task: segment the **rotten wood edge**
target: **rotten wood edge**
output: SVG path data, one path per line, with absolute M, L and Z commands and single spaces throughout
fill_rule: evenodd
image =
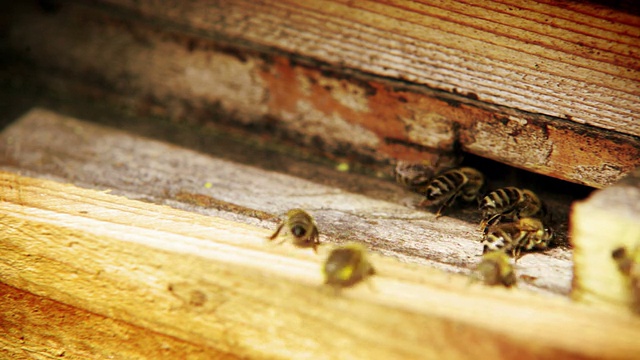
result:
M 640 350 L 640 320 L 618 312 L 608 312 L 558 299 L 515 290 L 488 288 L 463 278 L 373 255 L 372 260 L 379 272 L 372 280 L 373 289 L 362 285 L 337 294 L 323 290 L 320 271 L 322 256 L 288 246 L 267 246 L 264 241 L 269 232 L 252 226 L 194 214 L 50 181 L 23 177 L 12 173 L 0 173 L 0 211 L 2 215 L 1 282 L 57 301 L 178 338 L 200 346 L 209 346 L 241 356 L 295 358 L 310 356 L 315 358 L 360 357 L 387 359 L 391 357 L 508 358 L 516 355 L 526 358 L 633 358 Z

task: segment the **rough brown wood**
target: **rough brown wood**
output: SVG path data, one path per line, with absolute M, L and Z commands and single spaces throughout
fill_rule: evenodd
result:
M 362 286 L 335 294 L 322 290 L 320 271 L 321 257 L 310 252 L 286 246 L 269 246 L 264 242 L 270 231 L 235 222 L 194 214 L 50 181 L 23 177 L 12 173 L 0 173 L 0 212 L 3 220 L 0 226 L 4 246 L 0 247 L 0 280 L 4 283 L 76 307 L 178 338 L 199 346 L 209 346 L 241 356 L 256 358 L 364 358 L 377 359 L 429 357 L 460 359 L 484 357 L 533 359 L 540 358 L 633 358 L 639 351 L 640 321 L 614 312 L 605 312 L 556 298 L 471 284 L 464 277 L 444 274 L 428 268 L 412 266 L 377 256 L 371 258 L 380 273 L 373 280 L 374 289 Z
M 587 200 L 577 203 L 573 207 L 571 223 L 571 240 L 574 246 L 574 286 L 572 294 L 575 299 L 586 302 L 628 308 L 632 301 L 630 288 L 612 257 L 612 251 L 622 245 L 631 251 L 640 245 L 640 168 L 613 186 L 594 192 Z
M 437 161 L 442 153 L 448 154 L 457 148 L 532 171 L 591 186 L 600 187 L 613 183 L 637 166 L 640 155 L 640 140 L 636 137 L 598 129 L 570 121 L 490 105 L 472 99 L 382 79 L 363 76 L 346 77 L 342 74 L 292 62 L 288 58 L 225 47 L 219 42 L 166 27 L 159 29 L 114 13 L 75 3 L 67 4 L 54 14 L 42 14 L 32 10 L 17 11 L 12 18 L 9 42 L 16 49 L 30 48 L 23 58 L 46 69 L 48 82 L 60 94 L 71 87 L 60 78 L 78 78 L 94 87 L 71 88 L 104 101 L 109 100 L 120 106 L 123 102 L 142 114 L 155 114 L 193 123 L 208 122 L 222 114 L 248 126 L 275 128 L 289 138 L 313 148 L 335 153 L 359 156 L 358 160 L 391 161 L 396 159 Z M 114 93 L 122 97 L 114 101 Z
M 486 102 L 535 113 L 545 114 L 639 136 L 640 60 L 640 17 L 587 4 L 571 5 L 561 1 L 497 1 L 473 0 L 462 2 L 427 2 L 396 0 L 350 1 L 346 0 L 234 1 L 216 1 L 198 0 L 165 2 L 120 0 L 103 0 L 108 3 L 155 21 L 166 21 L 191 30 L 248 41 L 343 67 L 468 95 Z

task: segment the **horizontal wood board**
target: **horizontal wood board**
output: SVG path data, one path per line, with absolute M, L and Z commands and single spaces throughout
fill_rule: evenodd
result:
M 163 2 L 151 1 L 105 0 L 101 2 L 157 22 L 164 22 L 204 34 L 240 40 L 314 59 L 333 65 L 467 95 L 482 101 L 534 113 L 544 114 L 640 137 L 640 17 L 593 4 L 558 1 L 421 1 L 389 0 L 351 1 L 346 0 L 236 1 L 216 1 L 198 0 Z
M 195 214 L 64 184 L 2 172 L 0 176 L 0 212 L 3 220 L 0 226 L 4 246 L 0 248 L 0 280 L 5 284 L 76 307 L 175 337 L 198 346 L 208 346 L 243 357 L 262 358 L 378 358 L 435 357 L 457 359 L 484 357 L 533 359 L 555 357 L 582 359 L 587 358 L 632 358 L 639 352 L 640 320 L 617 312 L 606 312 L 557 298 L 469 283 L 468 279 L 420 266 L 412 266 L 378 256 L 371 257 L 379 272 L 372 280 L 372 288 L 362 286 L 335 294 L 321 287 L 320 264 L 327 251 L 322 247 L 320 255 L 286 246 L 268 246 L 265 242 L 268 230 L 219 218 Z
M 17 78 L 11 83 L 18 84 L 39 75 L 56 94 L 77 92 L 96 101 L 111 103 L 113 107 L 126 107 L 139 114 L 160 116 L 191 124 L 206 124 L 213 121 L 230 123 L 275 134 L 319 151 L 345 156 L 359 163 L 392 162 L 396 159 L 435 161 L 444 159 L 443 164 L 455 157 L 456 150 L 462 150 L 535 172 L 595 187 L 602 187 L 613 183 L 637 166 L 640 158 L 640 140 L 636 137 L 599 129 L 579 123 L 492 105 L 465 97 L 377 77 L 347 76 L 336 69 L 332 71 L 294 62 L 286 57 L 229 47 L 229 43 L 214 37 L 190 33 L 172 26 L 153 25 L 113 10 L 106 10 L 80 3 L 67 4 L 53 14 L 22 9 L 11 18 L 10 45 L 21 54 L 22 62 L 38 64 L 40 70 L 35 74 L 30 70 L 24 79 Z
M 450 272 L 469 273 L 478 263 L 482 251 L 481 234 L 478 228 L 479 214 L 474 207 L 452 209 L 446 216 L 436 219 L 431 209 L 421 209 L 416 205 L 424 198 L 390 182 L 342 172 L 282 156 L 271 160 L 285 165 L 281 171 L 299 175 L 292 175 L 241 164 L 187 149 L 84 122 L 43 109 L 33 109 L 0 135 L 0 166 L 9 170 L 66 181 L 86 187 L 111 191 L 131 198 L 154 202 L 273 230 L 277 225 L 280 216 L 292 208 L 304 208 L 311 212 L 321 225 L 321 240 L 340 243 L 349 240 L 364 242 L 377 252 L 406 262 L 423 264 Z M 568 294 L 571 287 L 571 252 L 564 245 L 542 253 L 532 253 L 519 260 L 517 270 L 520 275 L 532 277 L 533 281 L 520 281 L 520 287 L 549 294 Z M 545 194 L 544 198 L 556 220 L 555 229 L 559 238 L 564 239 L 569 199 L 559 194 Z M 254 157 L 264 151 L 259 148 L 235 148 L 247 152 Z M 233 145 L 222 142 L 219 146 L 231 149 Z

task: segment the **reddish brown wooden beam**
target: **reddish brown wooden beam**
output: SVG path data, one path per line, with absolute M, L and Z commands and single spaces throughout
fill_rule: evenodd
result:
M 210 121 L 220 115 L 247 126 L 275 125 L 280 132 L 303 144 L 329 152 L 359 156 L 371 160 L 384 162 L 396 159 L 436 161 L 440 154 L 450 152 L 457 148 L 518 167 L 582 184 L 598 187 L 609 185 L 637 166 L 640 158 L 640 140 L 636 137 L 596 128 L 570 121 L 487 104 L 470 96 L 463 96 L 360 73 L 345 72 L 303 59 L 298 63 L 278 54 L 243 50 L 201 36 L 146 24 L 137 19 L 83 5 L 67 4 L 53 15 L 24 8 L 11 17 L 9 45 L 25 59 L 52 74 L 77 79 L 98 89 L 98 95 L 116 94 L 115 102 L 125 103 L 144 114 L 152 113 L 192 122 Z M 28 47 L 30 52 L 20 52 Z
M 470 0 L 463 2 L 428 2 L 397 0 L 370 0 L 353 2 L 348 0 L 228 1 L 189 0 L 185 1 L 162 1 L 102 0 L 118 8 L 154 21 L 168 22 L 189 30 L 247 41 L 267 47 L 380 76 L 407 81 L 451 92 L 470 94 L 486 102 L 535 113 L 540 113 L 640 136 L 638 121 L 640 92 L 640 17 L 590 4 L 569 6 L 563 1 L 502 1 Z

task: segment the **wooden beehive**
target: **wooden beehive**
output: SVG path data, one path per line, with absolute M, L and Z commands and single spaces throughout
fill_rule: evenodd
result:
M 388 173 L 396 159 L 455 164 L 464 152 L 467 161 L 489 159 L 530 172 L 490 166 L 495 186 L 513 183 L 541 188 L 557 216 L 559 234 L 565 236 L 571 196 L 545 186 L 550 183 L 532 172 L 600 189 L 615 183 L 639 165 L 640 19 L 633 8 L 553 1 L 442 3 L 395 1 L 152 1 L 105 0 L 68 2 L 44 1 L 11 4 L 4 40 L 6 90 L 1 96 L 10 106 L 3 121 L 13 123 L 0 134 L 0 236 L 3 348 L 4 357 L 133 358 L 551 358 L 632 358 L 640 352 L 640 320 L 625 309 L 628 293 L 617 287 L 612 308 L 577 302 L 598 303 L 590 293 L 612 291 L 595 276 L 591 286 L 572 292 L 572 250 L 565 245 L 521 258 L 516 268 L 520 277 L 517 289 L 489 288 L 468 279 L 481 254 L 476 212 L 462 209 L 436 220 L 432 213 L 413 206 L 420 199 L 389 181 Z M 323 289 L 320 267 L 331 245 L 322 246 L 319 254 L 266 241 L 282 213 L 297 206 L 315 214 L 325 244 L 354 240 L 367 244 L 378 273 L 369 284 L 335 294 Z M 574 243 L 590 244 L 590 208 L 611 215 L 601 221 L 621 225 L 605 203 L 606 191 L 577 207 L 579 216 L 572 218 Z M 601 258 L 596 247 L 584 246 L 575 274 L 596 272 L 589 259 Z M 632 205 L 628 220 L 633 225 L 640 213 Z M 85 121 L 104 123 L 121 131 Z

